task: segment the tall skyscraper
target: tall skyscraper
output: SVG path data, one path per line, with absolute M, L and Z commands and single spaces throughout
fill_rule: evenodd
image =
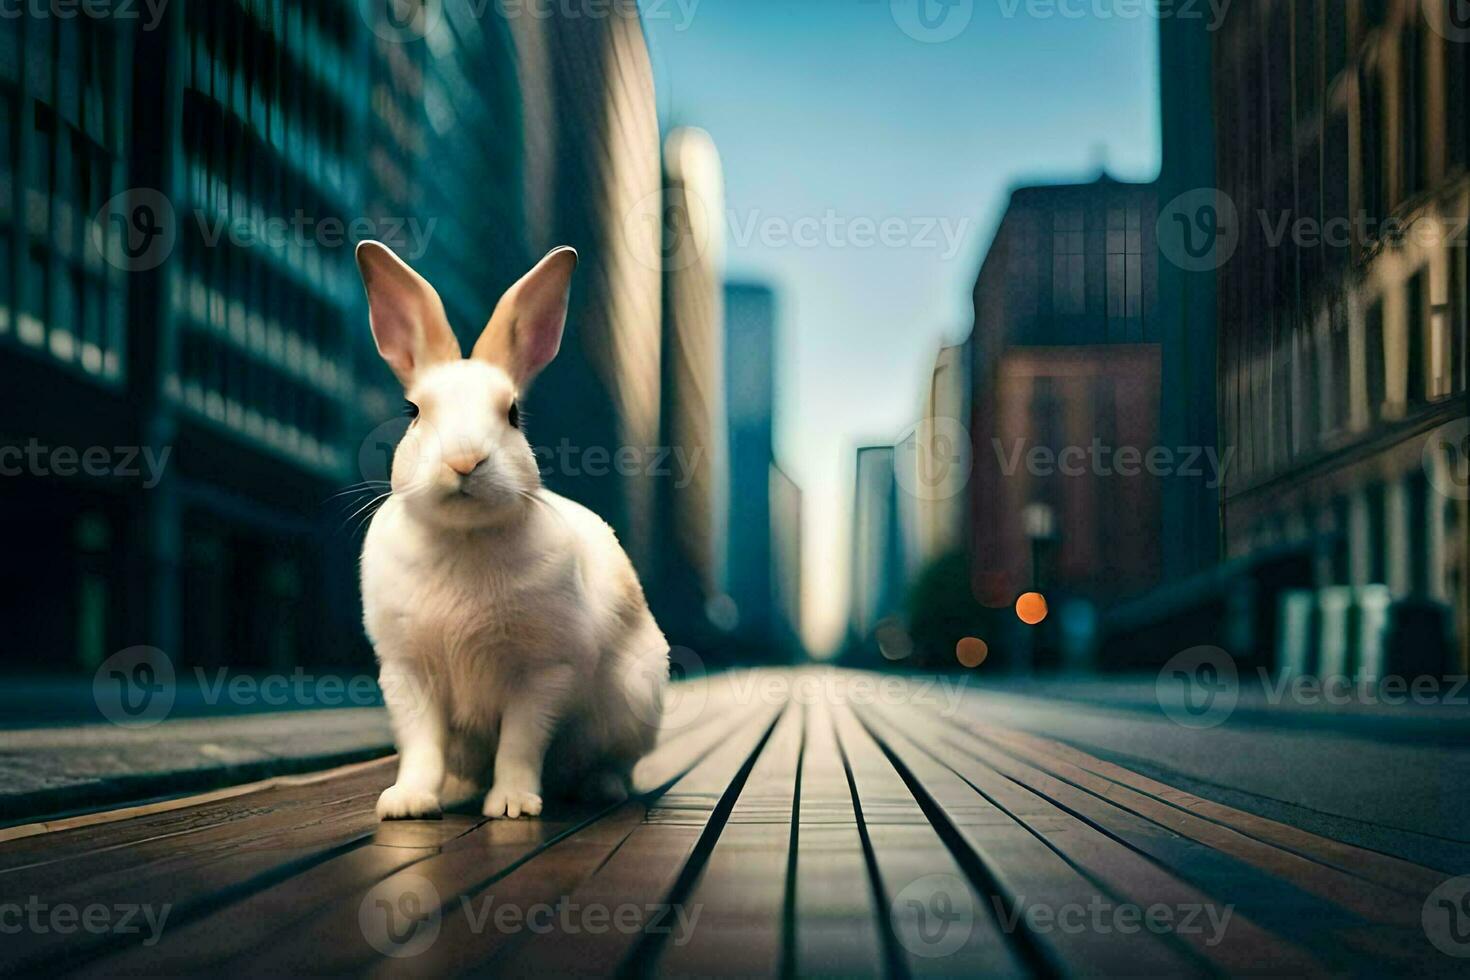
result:
M 583 254 L 564 354 L 527 400 L 531 437 L 564 435 L 575 448 L 657 445 L 660 268 L 639 262 L 624 223 L 634 201 L 659 198 L 658 139 L 649 65 L 636 12 L 601 18 L 474 16 L 464 0 L 428 5 L 410 22 L 391 16 L 385 3 L 248 2 L 165 4 L 159 19 L 26 16 L 0 19 L 0 259 L 0 446 L 35 446 L 38 459 L 103 446 L 138 450 L 94 471 L 29 463 L 26 478 L 9 483 L 18 509 L 4 520 L 10 547 L 0 608 L 42 648 L 71 652 L 52 667 L 88 667 L 115 649 L 146 642 L 185 664 L 319 665 L 360 659 L 353 534 L 362 519 L 330 504 L 341 486 L 386 475 L 400 394 L 374 352 L 351 248 L 360 237 L 382 238 L 435 284 L 463 342 L 479 334 L 501 292 L 552 244 L 575 244 Z M 645 471 L 582 480 L 557 456 L 543 457 L 550 483 L 606 513 L 637 555 L 648 539 L 653 490 Z
M 1158 319 L 1161 347 L 1160 438 L 1163 445 L 1218 451 L 1217 378 L 1217 273 L 1210 263 L 1188 262 L 1188 253 L 1170 250 L 1185 245 L 1181 236 L 1161 251 L 1158 267 Z M 1211 202 L 1211 188 L 1216 188 L 1212 35 L 1207 18 L 1159 17 L 1162 160 L 1156 193 L 1165 234 L 1182 236 L 1178 207 Z M 1163 576 L 1170 582 L 1212 568 L 1220 559 L 1219 489 L 1205 480 L 1168 479 L 1160 486 L 1162 518 L 1169 542 L 1162 555 Z
M 766 286 L 749 283 L 730 283 L 725 286 L 726 324 L 724 362 L 729 430 L 729 518 L 730 536 L 727 558 L 728 593 L 734 602 L 738 617 L 737 634 L 759 654 L 773 645 L 773 533 L 770 475 L 774 452 L 773 439 L 776 304 L 773 292 Z
M 665 270 L 665 334 L 663 364 L 663 419 L 665 443 L 686 468 L 677 480 L 664 480 L 665 513 L 670 532 L 664 544 L 661 619 L 679 644 L 713 643 L 715 635 L 736 625 L 738 613 L 726 592 L 726 558 L 728 539 L 728 437 L 725 382 L 724 237 L 724 189 L 720 160 L 714 144 L 706 132 L 686 128 L 673 131 L 665 141 L 666 198 L 657 222 Z
M 769 467 L 769 498 L 771 515 L 772 569 L 771 580 L 772 635 L 775 649 L 790 660 L 800 659 L 806 651 L 803 630 L 803 495 L 801 489 L 783 469 L 773 462 Z
M 895 451 L 893 446 L 868 446 L 857 450 L 850 563 L 849 641 L 861 651 L 870 653 L 878 641 L 876 635 L 884 619 L 902 614 L 905 596 L 904 545 L 894 465 Z

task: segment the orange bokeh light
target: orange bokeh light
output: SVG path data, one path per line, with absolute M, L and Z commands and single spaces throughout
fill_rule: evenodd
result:
M 956 646 L 956 656 L 959 663 L 964 667 L 973 669 L 981 665 L 988 655 L 988 645 L 981 639 L 974 637 L 966 637 L 959 640 Z
M 1039 593 L 1031 592 L 1021 595 L 1017 600 L 1015 606 L 1016 614 L 1021 621 L 1029 625 L 1036 625 L 1045 620 L 1048 614 L 1048 606 L 1045 597 Z

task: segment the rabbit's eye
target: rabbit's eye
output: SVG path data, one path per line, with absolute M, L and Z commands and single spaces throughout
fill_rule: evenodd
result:
M 420 412 L 419 407 L 410 401 L 405 401 L 403 408 L 403 415 L 411 419 L 418 419 Z
M 508 414 L 508 421 L 512 428 L 520 429 L 520 415 L 517 403 L 512 402 Z

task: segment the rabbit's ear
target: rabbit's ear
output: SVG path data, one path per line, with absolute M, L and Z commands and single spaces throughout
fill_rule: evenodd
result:
M 448 323 L 441 298 L 430 284 L 380 242 L 365 240 L 358 245 L 355 254 L 369 302 L 371 328 L 378 351 L 406 389 L 411 385 L 416 372 L 432 364 L 462 358 L 462 351 Z
M 579 259 L 574 248 L 563 246 L 552 251 L 504 294 L 470 356 L 495 364 L 505 370 L 519 387 L 525 387 L 556 355 L 560 346 L 567 315 L 571 278 Z

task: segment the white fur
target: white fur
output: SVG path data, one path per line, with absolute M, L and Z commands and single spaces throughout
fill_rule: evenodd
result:
M 543 781 L 553 790 L 625 796 L 632 765 L 653 745 L 668 668 L 668 645 L 647 607 L 636 574 L 611 529 L 590 510 L 543 489 L 526 437 L 506 418 L 518 387 L 504 368 L 477 358 L 417 363 L 405 393 L 421 412 L 395 453 L 391 496 L 372 520 L 364 545 L 361 569 L 365 627 L 380 662 L 381 679 L 400 755 L 397 781 L 381 795 L 376 811 L 382 819 L 428 817 L 487 788 L 482 811 L 493 818 L 537 815 L 542 807 Z

